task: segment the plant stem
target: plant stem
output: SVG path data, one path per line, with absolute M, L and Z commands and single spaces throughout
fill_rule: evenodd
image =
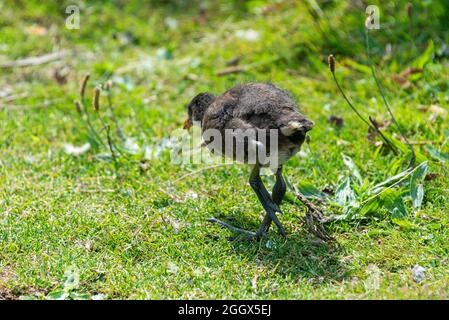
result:
M 100 142 L 104 147 L 105 145 L 104 143 L 100 136 L 94 128 L 91 122 L 90 118 L 89 113 L 85 104 L 85 100 L 82 96 L 80 103 L 82 107 L 82 109 L 86 115 L 86 121 L 88 129 L 93 136 L 94 136 L 94 140 Z
M 124 141 L 126 139 L 124 134 L 122 130 L 119 125 L 117 118 L 115 116 L 114 111 L 112 105 L 112 92 L 109 88 L 109 90 L 107 90 L 108 95 L 107 96 L 108 103 L 108 107 L 111 113 L 111 117 L 115 124 L 116 128 L 117 134 L 120 138 L 120 139 Z
M 332 72 L 333 78 L 340 92 L 348 104 L 351 108 L 364 123 L 371 127 L 371 125 L 358 111 L 353 105 L 348 98 L 341 87 L 338 80 L 337 79 L 334 72 Z
M 361 115 L 348 98 L 341 87 L 337 78 L 336 77 L 335 72 L 331 71 L 334 81 L 345 100 L 351 108 L 363 122 L 371 128 L 380 135 L 380 136 L 384 141 L 391 149 L 395 154 L 396 155 L 398 154 L 396 149 L 392 143 L 383 135 L 378 127 L 369 122 Z
M 107 140 L 108 144 L 111 154 L 112 158 L 113 158 L 115 171 L 116 177 L 117 179 L 119 176 L 119 166 L 116 155 L 114 151 L 112 140 L 110 136 L 110 126 L 106 124 L 105 128 L 107 136 Z
M 409 148 L 411 152 L 411 157 L 409 166 L 412 168 L 416 166 L 416 157 L 414 149 L 405 135 L 399 124 L 396 120 L 394 116 L 390 106 L 384 94 L 382 86 L 376 75 L 375 67 L 372 62 L 371 57 L 369 39 L 369 29 L 366 29 L 366 46 L 369 64 L 371 69 L 372 75 L 374 79 L 379 92 L 382 98 L 383 102 L 389 113 L 391 119 L 397 128 L 399 132 Z

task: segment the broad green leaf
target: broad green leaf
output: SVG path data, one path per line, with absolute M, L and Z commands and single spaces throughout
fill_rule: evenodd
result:
M 364 204 L 360 211 L 360 212 L 361 215 L 365 215 L 373 213 L 375 213 L 379 210 L 380 206 L 380 203 L 378 199 L 373 199 Z
M 346 177 L 340 184 L 337 188 L 335 195 L 335 199 L 336 203 L 342 206 L 349 207 L 347 206 L 354 207 L 358 207 L 359 204 L 356 200 L 356 195 L 354 191 L 351 187 L 350 178 Z
M 422 184 L 418 184 L 416 190 L 416 194 L 415 194 L 412 196 L 413 206 L 415 209 L 420 210 L 424 196 L 424 189 Z
M 296 186 L 293 185 L 285 175 L 284 179 L 288 188 L 289 189 L 293 191 L 298 191 L 302 194 L 307 198 L 313 198 L 326 199 L 327 195 L 323 192 L 321 191 L 312 184 L 309 182 L 304 180 L 302 181 Z M 296 202 L 296 198 L 288 193 L 287 192 L 286 196 L 289 201 L 294 203 Z M 266 178 L 272 183 L 274 183 L 274 179 L 271 175 Z
M 396 183 L 410 174 L 412 170 L 411 169 L 407 169 L 395 175 L 376 185 L 371 189 L 370 193 L 372 194 L 376 194 L 383 190 L 383 189 L 388 187 Z
M 363 182 L 363 180 L 357 167 L 353 161 L 350 157 L 345 155 L 342 153 L 343 162 L 350 171 L 352 175 L 356 178 L 360 186 Z
M 440 161 L 449 163 L 449 154 L 443 153 L 438 150 L 432 146 L 426 146 L 425 148 L 429 153 L 431 157 L 435 159 Z
M 434 51 L 434 44 L 432 40 L 430 40 L 428 45 L 426 49 L 418 58 L 413 61 L 413 66 L 417 68 L 424 68 L 425 65 L 433 59 Z
M 371 69 L 370 67 L 359 63 L 354 60 L 350 59 L 344 59 L 341 63 L 355 70 L 368 75 L 371 75 Z
M 394 218 L 404 218 L 408 216 L 408 212 L 403 202 L 402 198 L 398 198 L 396 204 L 397 205 L 393 210 L 391 213 Z
M 70 267 L 65 271 L 64 276 L 64 290 L 68 292 L 68 291 L 73 290 L 78 288 L 79 284 L 79 272 L 74 267 Z
M 427 161 L 418 165 L 413 171 L 412 176 L 411 174 L 412 179 L 420 181 L 424 180 L 428 170 L 428 163 Z
M 407 219 L 393 218 L 392 221 L 394 223 L 402 228 L 407 229 L 412 229 L 414 226 L 412 222 Z
M 381 194 L 382 205 L 390 214 L 394 218 L 404 218 L 408 216 L 408 212 L 403 201 L 401 192 L 396 189 L 388 189 Z
M 386 131 L 382 131 L 382 133 L 393 146 L 406 155 L 410 155 L 411 153 L 409 148 L 406 144 L 395 138 L 387 132 Z M 427 157 L 420 152 L 415 148 L 414 150 L 417 163 L 419 163 L 423 162 L 427 160 Z
M 71 292 L 70 294 L 70 298 L 74 300 L 89 300 L 91 298 L 90 294 L 83 293 Z
M 285 196 L 284 197 L 285 201 L 289 202 L 290 203 L 295 204 L 299 202 L 295 196 L 291 193 L 290 192 L 286 192 Z
M 423 162 L 425 163 L 420 164 L 412 174 L 410 180 L 410 196 L 412 200 L 413 208 L 416 210 L 420 210 L 424 195 L 424 189 L 422 183 L 427 173 L 428 167 L 428 162 Z
M 426 49 L 418 58 L 413 61 L 412 65 L 416 68 L 423 69 L 427 63 L 431 62 L 433 60 L 434 54 L 434 44 L 432 40 L 430 40 L 428 45 Z M 411 81 L 415 81 L 421 79 L 423 76 L 423 72 L 419 72 L 414 74 L 409 75 L 408 79 Z
M 297 187 L 300 192 L 307 198 L 319 198 L 321 199 L 326 197 L 326 195 L 308 181 L 301 181 L 298 185 Z
M 408 168 L 405 170 L 397 174 L 374 186 L 369 192 L 371 194 L 376 194 L 380 192 L 386 188 L 404 181 L 409 177 L 406 176 L 412 175 L 416 172 L 416 177 L 421 177 L 422 180 L 425 176 L 427 171 L 428 162 L 426 161 L 414 168 Z
M 69 293 L 64 290 L 60 290 L 58 291 L 50 292 L 47 296 L 46 298 L 50 300 L 64 300 L 68 298 L 69 297 Z

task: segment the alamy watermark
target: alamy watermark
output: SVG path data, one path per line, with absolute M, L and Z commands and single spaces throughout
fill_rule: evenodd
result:
M 176 131 L 171 135 L 171 152 L 170 156 L 172 164 L 185 164 L 216 163 L 217 161 L 221 163 L 238 163 L 257 164 L 275 169 L 283 159 L 283 153 L 279 151 L 279 129 L 226 129 L 222 130 L 210 129 L 201 130 L 200 123 L 195 123 L 192 131 L 188 133 L 184 130 Z M 211 159 L 210 154 L 216 156 Z
M 368 5 L 365 11 L 368 15 L 368 16 L 365 22 L 365 27 L 368 29 L 380 29 L 380 10 L 378 6 L 374 5 Z
M 80 29 L 80 10 L 79 6 L 75 5 L 70 5 L 66 7 L 65 12 L 68 15 L 65 21 L 66 28 L 71 30 Z M 367 6 L 365 11 L 368 15 L 368 16 L 365 22 L 365 27 L 368 29 L 380 29 L 380 10 L 378 6 L 374 5 Z
M 74 5 L 70 5 L 66 7 L 65 13 L 69 15 L 65 20 L 65 24 L 66 28 L 72 30 L 76 29 L 80 29 L 80 10 L 78 6 Z
M 279 129 L 226 129 L 222 130 L 212 129 L 201 130 L 201 123 L 196 123 L 191 133 L 184 130 L 175 130 L 170 137 L 170 156 L 172 164 L 182 164 L 223 163 L 228 164 L 236 162 L 252 164 L 258 164 L 275 170 L 279 165 L 293 155 L 293 151 L 279 150 Z M 74 30 L 80 29 L 80 8 L 76 5 L 68 5 L 65 10 L 66 16 L 65 25 L 67 29 Z M 365 8 L 368 15 L 364 25 L 368 29 L 380 29 L 380 10 L 378 6 L 374 5 L 370 5 Z M 216 157 L 217 154 L 222 157 Z

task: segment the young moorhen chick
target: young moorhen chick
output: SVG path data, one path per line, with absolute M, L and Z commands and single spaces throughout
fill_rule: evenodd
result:
M 254 130 L 258 134 L 250 135 L 233 134 L 235 139 L 245 141 L 242 145 L 245 149 L 243 162 L 252 164 L 253 168 L 248 181 L 267 213 L 260 227 L 256 232 L 252 232 L 237 228 L 214 218 L 207 220 L 240 234 L 244 234 L 245 238 L 258 240 L 267 234 L 272 221 L 276 224 L 280 234 L 285 237 L 285 231 L 277 217 L 276 212 L 282 213 L 279 207 L 286 191 L 286 185 L 282 175 L 282 164 L 299 151 L 306 137 L 306 133 L 311 130 L 314 124 L 298 111 L 296 104 L 287 92 L 272 84 L 262 83 L 249 83 L 236 86 L 218 97 L 208 93 L 199 93 L 188 105 L 188 118 L 185 123 L 184 128 L 188 129 L 192 124 L 199 123 L 202 129 L 204 143 L 213 151 L 235 159 L 238 151 L 234 143 L 231 148 L 226 147 L 228 143 L 224 142 L 228 132 L 240 132 L 244 130 Z M 271 196 L 267 191 L 260 177 L 260 167 L 271 167 L 276 174 L 276 180 Z M 255 161 L 251 162 L 249 150 L 260 150 L 264 150 L 268 155 L 269 151 L 268 161 L 263 162 L 259 161 L 260 157 L 256 156 Z M 211 130 L 220 133 L 223 141 L 214 141 L 207 132 Z M 272 151 L 273 142 L 278 147 Z

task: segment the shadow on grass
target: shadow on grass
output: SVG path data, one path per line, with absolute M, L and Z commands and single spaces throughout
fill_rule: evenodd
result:
M 290 278 L 294 280 L 304 278 L 309 279 L 313 283 L 323 283 L 335 281 L 340 281 L 348 277 L 348 273 L 341 258 L 345 255 L 344 249 L 336 241 L 327 243 L 318 240 L 309 234 L 304 226 L 300 231 L 295 233 L 287 231 L 287 237 L 283 238 L 277 234 L 277 229 L 272 227 L 268 238 L 264 239 L 259 242 L 241 241 L 233 241 L 235 253 L 250 260 L 255 261 L 280 275 Z M 251 230 L 256 230 L 258 226 L 256 222 L 251 218 L 239 216 L 238 219 L 222 219 L 236 226 L 243 226 Z M 220 241 L 226 241 L 225 235 L 232 235 L 232 233 L 226 230 L 219 231 Z

